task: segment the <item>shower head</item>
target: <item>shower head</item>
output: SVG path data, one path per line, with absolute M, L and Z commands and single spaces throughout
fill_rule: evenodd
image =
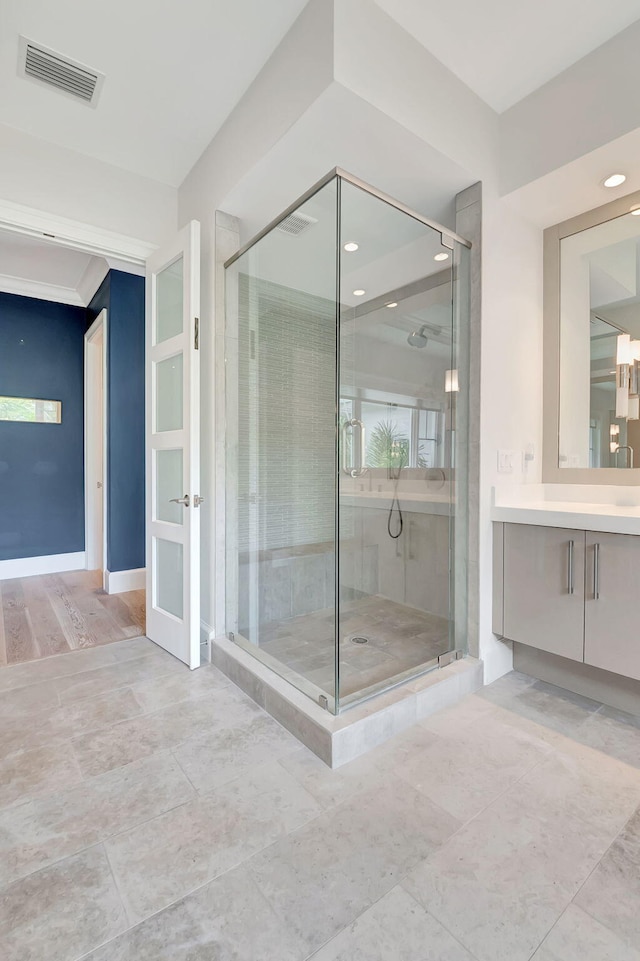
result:
M 423 325 L 420 329 L 413 332 L 407 337 L 407 341 L 410 346 L 420 348 L 426 347 L 428 340 L 424 332 L 426 327 Z

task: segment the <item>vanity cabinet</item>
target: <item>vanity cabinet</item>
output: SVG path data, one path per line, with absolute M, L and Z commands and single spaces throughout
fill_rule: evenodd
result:
M 640 537 L 633 535 L 586 532 L 587 565 L 585 619 L 584 662 L 592 666 L 640 680 Z
M 573 660 L 582 660 L 584 640 L 584 600 L 585 532 L 530 525 L 504 524 L 504 598 L 503 633 L 508 638 Z
M 498 580 L 494 603 L 494 630 L 508 639 L 613 673 L 640 680 L 640 535 L 603 533 L 512 523 L 496 524 L 494 575 Z

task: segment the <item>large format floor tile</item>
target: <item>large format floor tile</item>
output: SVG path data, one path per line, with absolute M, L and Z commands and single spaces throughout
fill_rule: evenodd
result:
M 640 805 L 575 899 L 577 905 L 615 932 L 630 945 L 640 947 Z
M 392 959 L 418 961 L 474 961 L 469 952 L 404 890 L 396 886 L 355 921 L 313 955 L 313 961 L 388 961 Z
M 634 716 L 609 708 L 603 707 L 596 713 L 591 715 L 580 729 L 578 736 L 581 742 L 593 747 L 605 754 L 619 759 L 640 769 L 640 716 Z
M 140 637 L 0 670 L 0 898 L 0 958 L 19 961 L 275 961 L 531 961 L 639 961 L 640 769 L 636 755 L 640 721 L 515 673 L 411 728 L 357 760 L 332 771 L 212 667 L 192 672 Z
M 24 752 L 12 754 L 0 763 L 0 809 L 39 794 L 59 790 L 67 785 L 79 782 L 82 776 L 76 758 L 68 741 L 58 745 L 45 746 Z
M 640 949 L 624 943 L 615 933 L 572 904 L 565 911 L 535 954 L 532 961 L 640 961 Z
M 413 753 L 394 768 L 395 773 L 461 821 L 466 821 L 480 812 L 518 780 L 531 768 L 546 757 L 549 749 L 544 742 L 538 742 L 516 731 L 507 731 L 489 715 L 476 719 L 475 725 L 463 727 L 460 732 L 454 727 L 433 740 L 432 744 L 422 751 Z
M 105 942 L 127 928 L 125 915 L 104 850 L 97 846 L 19 881 L 5 889 L 0 895 L 0 955 L 4 961 L 54 961 L 74 961 L 97 945 Z
M 398 880 L 430 854 L 458 828 L 459 822 L 409 786 L 393 779 L 386 787 L 359 793 L 251 859 L 249 868 L 259 887 L 277 912 L 313 950 L 318 948 L 396 884 Z
M 0 886 L 38 870 L 53 862 L 78 852 L 85 848 L 186 802 L 195 796 L 195 791 L 171 755 L 164 753 L 90 779 L 55 793 L 0 811 Z
M 223 723 L 204 731 L 180 744 L 174 753 L 183 770 L 200 793 L 207 793 L 262 764 L 266 758 L 277 759 L 299 748 L 299 742 L 275 721 L 258 708 L 248 706 L 254 702 L 247 702 L 247 709 L 236 712 L 235 724 L 228 715 Z
M 505 707 L 524 718 L 534 721 L 558 733 L 574 737 L 589 716 L 599 710 L 601 705 L 597 702 L 544 682 L 530 679 L 523 675 L 515 675 L 515 680 L 511 676 L 481 690 L 479 694 L 499 705 Z
M 170 655 L 162 651 L 123 662 L 107 665 L 88 671 L 54 679 L 51 683 L 59 695 L 61 704 L 67 704 L 123 687 L 129 687 L 134 683 L 147 680 L 164 675 L 183 672 L 184 665 Z
M 192 700 L 174 703 L 160 710 L 125 721 L 73 739 L 73 748 L 84 776 L 93 776 L 149 756 L 154 753 L 176 747 L 194 737 L 196 732 L 201 732 L 204 738 L 209 731 L 213 734 L 221 727 L 233 729 L 256 717 L 262 718 L 264 714 L 256 704 L 236 689 L 228 687 Z
M 288 921 L 279 917 L 269 904 L 244 865 L 206 885 L 197 892 L 144 922 L 87 957 L 85 961 L 246 961 L 304 961 L 308 954 L 305 944 Z
M 576 756 L 553 755 L 532 770 L 409 875 L 402 885 L 481 961 L 526 961 L 581 887 L 622 828 L 640 797 L 640 779 L 637 771 L 579 746 Z
M 158 911 L 238 864 L 279 837 L 288 834 L 320 813 L 320 807 L 308 793 L 276 763 L 269 763 L 227 784 L 214 793 L 200 797 L 107 842 L 106 849 L 131 921 L 136 922 Z

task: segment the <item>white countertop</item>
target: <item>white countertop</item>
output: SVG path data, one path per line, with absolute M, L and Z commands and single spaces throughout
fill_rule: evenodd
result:
M 630 488 L 600 487 L 596 485 L 524 485 L 505 488 L 494 488 L 491 515 L 493 521 L 625 534 L 640 535 L 640 492 Z

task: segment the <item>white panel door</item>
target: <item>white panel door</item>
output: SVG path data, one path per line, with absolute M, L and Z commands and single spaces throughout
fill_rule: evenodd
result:
M 147 392 L 146 427 L 146 631 L 149 638 L 192 668 L 200 665 L 200 566 L 199 363 L 200 223 L 193 221 L 180 231 L 173 243 L 153 255 L 147 262 L 146 373 Z

